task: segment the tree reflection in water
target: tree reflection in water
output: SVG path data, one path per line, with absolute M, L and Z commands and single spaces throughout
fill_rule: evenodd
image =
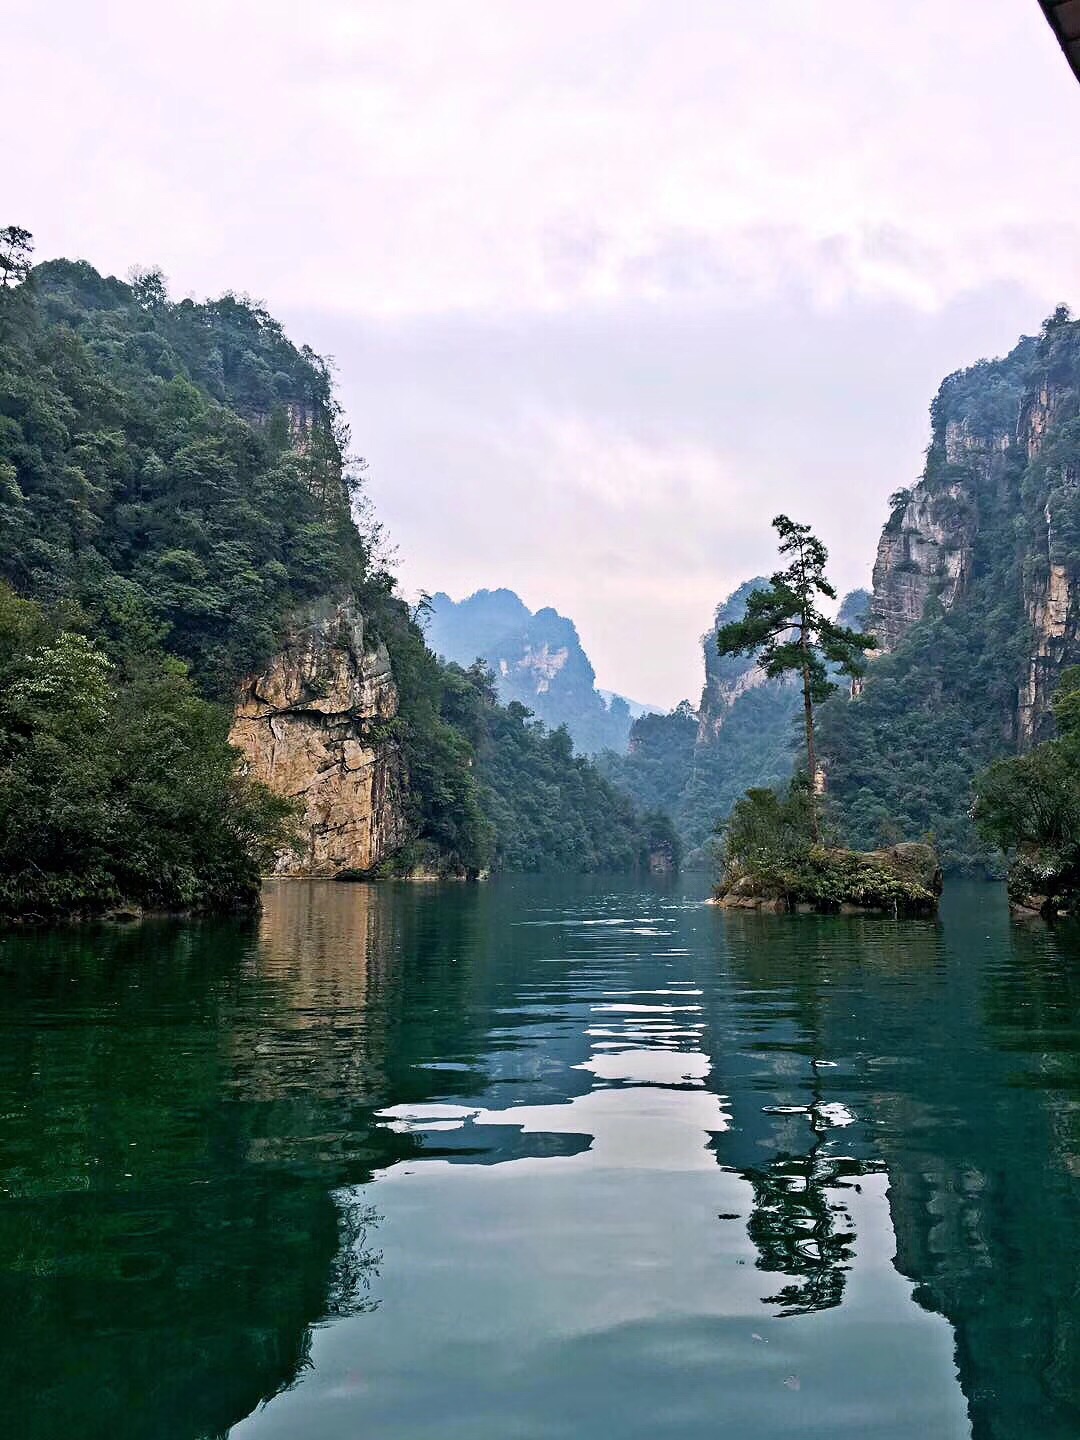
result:
M 842 1300 L 846 1274 L 852 1261 L 856 1232 L 848 1210 L 834 1199 L 838 1191 L 866 1172 L 865 1166 L 848 1158 L 828 1156 L 816 1146 L 806 1156 L 782 1156 L 767 1169 L 743 1172 L 754 1189 L 753 1212 L 747 1224 L 748 1233 L 759 1252 L 758 1269 L 795 1278 L 765 1301 L 779 1306 L 781 1315 L 800 1315 L 837 1306 Z
M 218 1435 L 307 1372 L 314 1329 L 325 1319 L 375 1309 L 392 1267 L 379 1278 L 379 1227 L 363 1187 L 375 1172 L 424 1154 L 468 1166 L 583 1152 L 589 1138 L 487 1124 L 417 1136 L 379 1119 L 390 1104 L 420 1111 L 443 1099 L 463 1111 L 565 1108 L 626 1081 L 583 1065 L 585 1058 L 626 1053 L 615 1012 L 653 1057 L 702 1051 L 710 1095 L 722 1097 L 731 1125 L 708 1131 L 719 1165 L 749 1181 L 748 1229 L 772 1313 L 798 1317 L 858 1300 L 852 1270 L 860 1177 L 886 1170 L 897 1269 L 914 1283 L 914 1299 L 952 1322 L 959 1372 L 977 1440 L 1074 1440 L 1080 1408 L 1075 1250 L 1080 1143 L 1077 943 L 1066 931 L 1018 930 L 986 889 L 947 903 L 944 924 L 727 915 L 691 905 L 674 911 L 670 935 L 640 924 L 640 896 L 608 902 L 623 929 L 574 930 L 583 903 L 567 882 L 521 894 L 511 886 L 418 888 L 279 886 L 259 928 L 204 924 L 0 936 L 0 1310 L 17 1321 L 0 1328 L 0 1433 L 35 1440 L 73 1434 L 92 1440 L 190 1440 Z M 392 1329 L 390 1305 L 360 1338 Z

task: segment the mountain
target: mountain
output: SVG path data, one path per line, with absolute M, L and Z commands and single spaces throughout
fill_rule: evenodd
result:
M 1038 337 L 1024 337 L 1007 356 L 957 372 L 944 381 L 931 407 L 932 434 L 922 478 L 895 496 L 877 548 L 869 626 L 882 647 L 853 701 L 832 700 L 821 711 L 820 740 L 829 791 L 852 843 L 864 847 L 933 834 L 948 867 L 974 870 L 994 862 L 974 833 L 970 815 L 973 777 L 996 756 L 1025 750 L 1052 731 L 1049 701 L 1063 668 L 1080 660 L 1080 326 L 1061 308 L 1045 323 Z
M 717 823 L 725 819 L 735 801 L 749 788 L 776 785 L 791 777 L 802 735 L 795 723 L 802 707 L 798 688 L 791 680 L 769 681 L 752 656 L 720 656 L 715 641 L 717 628 L 743 617 L 750 592 L 769 583 L 763 576 L 746 581 L 716 607 L 711 626 L 702 637 L 704 683 L 697 709 L 685 700 L 669 714 L 646 714 L 633 722 L 626 757 L 605 758 L 606 774 L 626 789 L 641 807 L 670 814 L 690 868 L 709 863 L 709 844 Z M 858 589 L 845 596 L 837 614 L 842 624 L 858 624 L 870 608 L 870 592 Z
M 10 226 L 0 232 L 6 284 L 0 288 L 0 914 L 41 917 L 133 907 L 219 909 L 256 903 L 261 869 L 333 876 L 387 867 L 467 874 L 486 868 L 628 869 L 672 852 L 662 823 L 645 819 L 557 732 L 546 734 L 521 706 L 501 707 L 477 677 L 437 661 L 355 519 L 358 480 L 346 463 L 348 436 L 325 364 L 258 306 L 231 294 L 203 303 L 171 300 L 156 272 L 126 283 L 82 263 L 57 259 L 31 269 L 28 232 Z M 569 623 L 546 611 L 529 619 L 538 654 L 564 658 L 591 689 L 592 673 Z
M 631 719 L 634 720 L 646 714 L 657 713 L 663 710 L 661 706 L 636 701 L 610 690 L 599 688 L 598 692 L 609 708 L 616 701 L 623 701 L 627 706 Z
M 428 643 L 440 657 L 466 667 L 479 658 L 495 673 L 499 697 L 503 703 L 517 702 L 526 706 L 551 729 L 565 724 L 579 752 L 592 755 L 607 749 L 625 751 L 632 718 L 629 703 L 620 696 L 597 691 L 594 672 L 572 621 L 548 606 L 533 613 L 513 591 L 484 589 L 456 603 L 442 591 L 432 597 L 425 632 Z

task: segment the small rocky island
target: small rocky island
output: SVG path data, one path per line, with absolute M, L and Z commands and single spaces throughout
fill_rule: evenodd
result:
M 790 852 L 781 857 L 760 856 L 759 863 L 729 860 L 715 889 L 715 902 L 724 908 L 766 911 L 829 914 L 882 914 L 897 917 L 927 917 L 936 914 L 943 883 L 942 870 L 935 850 L 927 844 L 907 843 L 871 852 L 858 852 L 837 847 L 809 846 L 802 853 Z

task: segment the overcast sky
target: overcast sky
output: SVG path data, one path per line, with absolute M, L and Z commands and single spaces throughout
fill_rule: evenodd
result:
M 843 589 L 867 582 L 888 493 L 918 475 L 932 391 L 948 371 L 1007 348 L 1061 300 L 1080 303 L 1080 93 L 1034 0 L 752 0 L 212 0 L 165 6 L 144 0 L 5 0 L 0 72 L 7 127 L 0 181 L 1 221 L 33 229 L 40 256 L 77 255 L 121 276 L 135 263 L 163 267 L 174 295 L 248 291 L 284 320 L 294 338 L 334 356 L 357 451 L 369 459 L 371 495 L 399 550 L 403 587 L 463 594 L 482 586 L 511 586 L 534 608 L 548 603 L 575 618 L 602 685 L 664 705 L 700 691 L 699 637 L 718 598 L 773 561 L 769 518 L 781 508 L 819 529 Z

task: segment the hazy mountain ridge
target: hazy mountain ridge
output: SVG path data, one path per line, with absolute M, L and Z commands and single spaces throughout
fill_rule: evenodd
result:
M 548 606 L 532 613 L 515 592 L 503 588 L 479 591 L 456 603 L 444 591 L 432 596 L 425 629 L 428 644 L 440 657 L 466 667 L 479 658 L 495 673 L 500 701 L 522 703 L 550 728 L 566 725 L 580 753 L 594 754 L 607 749 L 625 751 L 633 717 L 630 703 L 620 696 L 597 690 L 593 669 L 572 620 Z

